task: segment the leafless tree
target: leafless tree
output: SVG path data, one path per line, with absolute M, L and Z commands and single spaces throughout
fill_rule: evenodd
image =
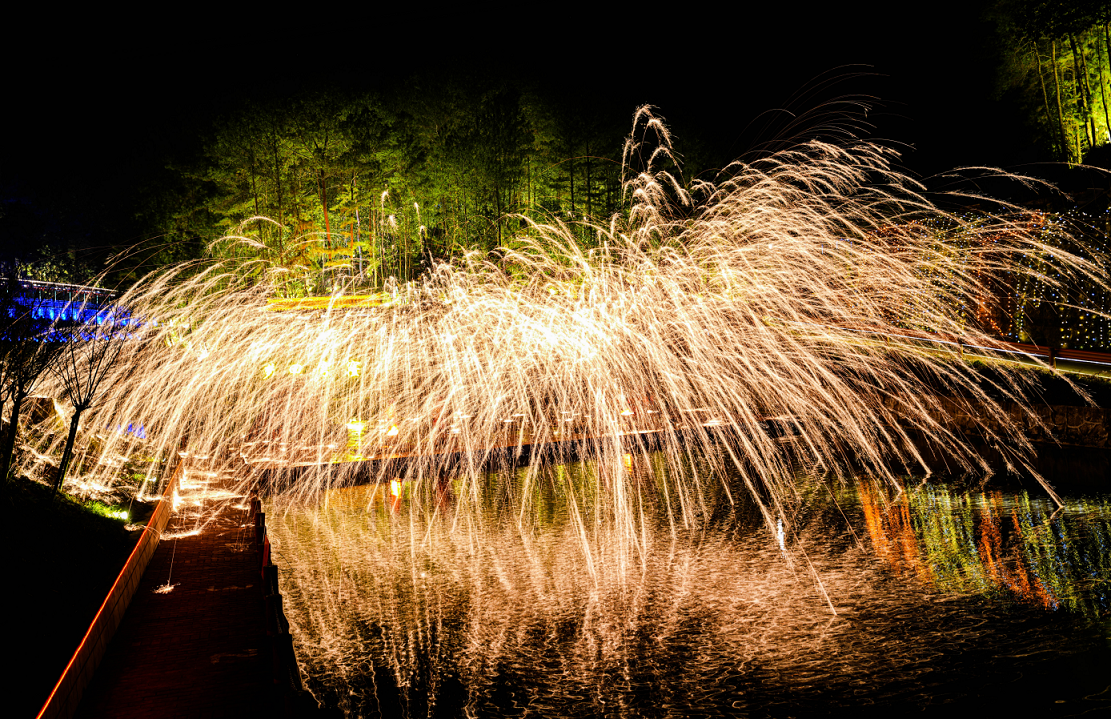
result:
M 103 322 L 99 324 L 96 319 L 67 328 L 62 334 L 65 340 L 57 359 L 50 368 L 61 384 L 63 397 L 69 401 L 74 410 L 69 423 L 69 431 L 54 482 L 54 492 L 58 491 L 62 486 L 72 458 L 74 445 L 82 414 L 96 403 L 120 376 L 110 372 L 120 353 L 127 336 L 126 319 L 114 305 L 96 312 Z M 84 316 L 83 310 L 77 316 Z
M 19 416 L 24 400 L 30 396 L 58 355 L 63 345 L 58 339 L 53 322 L 42 317 L 33 301 L 28 304 L 20 301 L 18 284 L 9 280 L 0 301 L 0 414 L 10 402 L 10 419 L 7 430 L 0 441 L 0 481 L 5 483 L 11 469 L 17 436 Z

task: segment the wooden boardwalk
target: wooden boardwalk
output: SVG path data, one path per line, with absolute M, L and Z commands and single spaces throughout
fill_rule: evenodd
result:
M 270 641 L 267 635 L 259 557 L 245 497 L 228 499 L 229 480 L 206 485 L 195 479 L 192 488 L 188 479 L 182 485 L 183 504 L 174 515 L 145 573 L 139 588 L 79 708 L 78 717 L 190 717 L 234 717 L 274 715 L 282 712 L 272 678 Z M 173 590 L 162 593 L 154 591 L 169 581 Z

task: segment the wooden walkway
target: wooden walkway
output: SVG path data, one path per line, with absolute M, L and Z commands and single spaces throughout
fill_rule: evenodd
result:
M 259 555 L 245 498 L 228 498 L 231 480 L 211 479 L 207 485 L 187 472 L 180 491 L 183 499 L 143 576 L 142 582 L 79 708 L 78 717 L 190 717 L 236 717 L 274 715 L 282 711 L 272 677 L 270 642 L 267 636 Z M 169 582 L 171 591 L 155 592 Z

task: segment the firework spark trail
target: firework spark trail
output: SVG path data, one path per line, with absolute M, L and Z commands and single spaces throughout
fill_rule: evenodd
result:
M 445 473 L 476 478 L 498 445 L 532 443 L 566 455 L 568 435 L 591 436 L 607 468 L 614 503 L 635 506 L 620 470 L 629 430 L 654 430 L 673 470 L 670 491 L 680 523 L 691 523 L 698 510 L 691 456 L 704 457 L 713 469 L 735 464 L 750 492 L 767 500 L 769 527 L 799 462 L 837 473 L 854 464 L 896 483 L 894 468 L 922 463 L 914 439 L 921 436 L 966 468 L 988 466 L 942 419 L 936 386 L 943 386 L 983 418 L 987 442 L 1011 447 L 1012 461 L 1029 469 L 1030 445 L 1000 401 L 988 395 L 953 349 L 928 351 L 908 344 L 886 344 L 859 333 L 922 330 L 997 348 L 998 343 L 963 319 L 958 308 L 1031 253 L 1051 253 L 1017 221 L 996 220 L 1002 241 L 957 255 L 911 221 L 940 213 L 921 196 L 921 188 L 892 169 L 893 153 L 867 141 L 834 145 L 813 141 L 750 163 L 733 164 L 719 184 L 696 183 L 688 193 L 663 167 L 671 156 L 665 128 L 642 109 L 625 153 L 629 210 L 595 232 L 598 246 L 585 249 L 567 225 L 532 223 L 496 263 L 474 253 L 397 289 L 397 300 L 375 308 L 343 300 L 355 287 L 338 279 L 328 307 L 275 311 L 290 272 L 254 260 L 184 265 L 146 277 L 120 300 L 141 322 L 115 370 L 125 376 L 112 396 L 90 412 L 87 427 L 138 423 L 148 428 L 146 444 L 108 436 L 101 451 L 155 457 L 178 452 L 227 457 L 231 449 L 259 467 L 311 464 L 285 491 L 306 496 L 369 471 L 380 483 L 399 478 L 425 486 Z M 782 442 L 757 429 L 766 417 L 788 417 L 800 430 L 795 442 Z M 1105 281 L 1096 265 L 1054 249 L 1053 260 L 1066 270 Z M 1016 400 L 1034 423 L 1015 374 L 997 389 L 1004 400 Z M 339 461 L 397 453 L 412 456 L 404 465 Z M 640 172 L 629 169 L 645 153 L 651 158 Z M 257 240 L 232 238 L 246 248 Z

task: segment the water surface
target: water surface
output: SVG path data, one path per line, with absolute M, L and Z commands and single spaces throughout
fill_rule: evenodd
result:
M 659 458 L 628 456 L 617 469 L 590 462 L 502 471 L 475 485 L 453 477 L 422 485 L 366 486 L 332 491 L 315 506 L 272 507 L 268 513 L 291 626 L 308 688 L 323 702 L 355 716 L 810 716 L 841 713 L 886 715 L 895 707 L 947 713 L 958 708 L 1065 716 L 1111 711 L 1111 496 L 1095 493 L 1071 497 L 1059 512 L 1034 484 L 906 478 L 904 491 L 860 477 L 843 480 L 801 476 L 797 492 L 767 517 L 728 477 L 680 488 L 668 483 Z

